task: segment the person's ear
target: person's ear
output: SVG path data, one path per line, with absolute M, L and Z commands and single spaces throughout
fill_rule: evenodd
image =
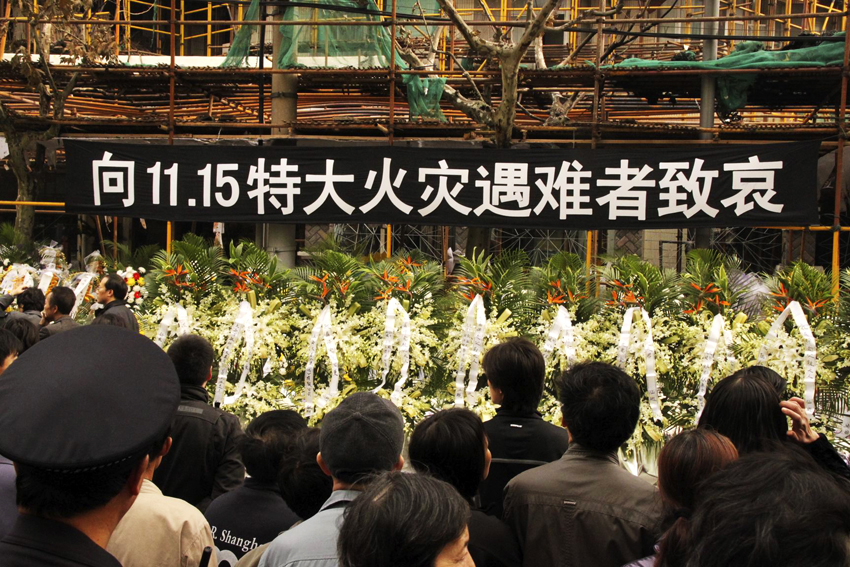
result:
M 317 463 L 320 467 L 324 474 L 330 477 L 332 477 L 331 471 L 323 459 L 321 453 L 317 453 L 317 458 L 316 456 Z
M 163 457 L 168 454 L 172 446 L 173 442 L 173 438 L 169 436 L 163 445 L 162 450 L 159 456 Z
M 403 457 L 403 456 L 400 455 L 397 461 L 392 470 L 395 471 L 400 471 L 403 469 L 405 461 Z
M 127 481 L 127 487 L 129 490 L 131 496 L 135 497 L 140 493 L 141 489 L 149 463 L 149 456 L 147 456 L 140 461 L 132 471 Z

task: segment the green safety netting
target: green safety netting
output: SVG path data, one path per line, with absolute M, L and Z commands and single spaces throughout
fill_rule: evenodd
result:
M 765 51 L 762 43 L 751 41 L 739 43 L 732 54 L 713 61 L 660 61 L 632 58 L 615 65 L 606 65 L 605 68 L 618 69 L 630 68 L 651 69 L 753 69 L 830 66 L 843 64 L 844 41 L 832 41 L 804 48 L 779 51 Z M 723 115 L 727 115 L 746 105 L 748 92 L 756 82 L 758 73 L 745 73 L 717 77 L 717 109 Z M 844 36 L 843 31 L 834 36 Z
M 317 21 L 316 25 L 287 25 L 278 27 L 277 32 L 281 34 L 281 46 L 277 62 L 278 68 L 389 68 L 391 55 L 391 34 L 384 26 L 341 26 L 321 25 L 322 20 L 380 21 L 381 17 L 373 0 L 368 0 L 365 6 L 356 0 L 320 0 L 315 7 L 289 6 L 282 17 L 283 21 Z M 420 117 L 446 121 L 439 104 L 446 82 L 444 78 L 431 78 L 414 75 L 402 75 L 402 82 L 406 85 L 411 118 Z M 243 66 L 249 52 L 254 26 L 242 26 L 238 31 L 222 67 Z M 397 13 L 419 14 L 421 9 L 436 10 L 436 0 L 419 1 L 403 0 L 397 4 Z M 252 0 L 245 16 L 246 20 L 257 20 L 259 13 L 259 0 Z M 375 15 L 340 11 L 332 8 L 344 8 L 373 11 Z M 406 62 L 396 52 L 395 63 L 398 69 L 408 69 Z

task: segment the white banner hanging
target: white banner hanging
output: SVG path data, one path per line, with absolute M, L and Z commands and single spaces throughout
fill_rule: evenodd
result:
M 242 301 L 226 342 L 219 362 L 218 377 L 215 390 L 214 405 L 220 405 L 223 401 L 225 405 L 233 403 L 241 395 L 250 366 L 253 349 L 254 339 L 252 309 L 250 304 L 246 301 Z M 227 370 L 230 360 L 234 356 L 236 348 L 244 336 L 245 344 L 245 361 L 243 367 L 243 371 L 234 396 L 224 396 L 227 376 Z
M 470 403 L 474 403 L 474 392 L 477 387 L 479 370 L 479 359 L 483 344 L 484 333 L 486 329 L 486 315 L 482 296 L 476 295 L 470 304 L 464 322 L 458 354 L 458 364 L 456 372 L 456 380 L 455 405 L 462 408 L 464 404 L 464 392 L 466 392 L 466 398 Z M 464 387 L 466 373 L 465 365 L 469 358 L 469 384 Z
M 154 342 L 156 345 L 162 347 L 169 335 L 170 329 L 176 317 L 178 325 L 177 336 L 179 337 L 189 333 L 189 329 L 188 314 L 185 308 L 181 305 L 171 305 L 164 315 L 157 332 Z
M 695 420 L 698 421 L 705 406 L 705 397 L 713 363 L 715 359 L 717 348 L 722 335 L 727 343 L 727 347 L 731 346 L 725 327 L 725 321 L 722 315 L 719 314 L 714 317 L 707 339 L 703 355 L 699 389 L 697 397 L 697 412 Z
M 401 405 L 402 390 L 408 378 L 410 362 L 410 339 L 411 335 L 410 322 L 410 317 L 401 304 L 396 298 L 391 298 L 388 303 L 383 343 L 381 385 L 373 391 L 377 392 L 386 383 L 386 379 L 391 367 L 392 351 L 395 344 L 395 328 L 396 314 L 401 318 L 401 329 L 397 349 L 402 361 L 402 367 L 400 373 L 400 377 L 395 384 L 390 399 L 397 405 Z
M 77 310 L 84 299 L 92 280 L 95 276 L 95 273 L 82 273 L 78 282 L 74 289 L 75 299 L 75 304 L 70 314 L 71 318 L 75 317 Z
M 631 331 L 634 311 L 639 312 L 643 319 L 646 329 L 646 334 L 643 351 L 646 373 L 646 383 L 650 406 L 655 420 L 663 420 L 661 409 L 655 357 L 655 347 L 652 332 L 652 326 L 649 314 L 640 307 L 630 307 L 625 313 L 618 344 L 618 353 L 617 362 L 619 367 L 625 370 L 631 338 Z
M 773 323 L 766 336 L 758 355 L 758 365 L 764 365 L 776 349 L 775 343 L 779 330 L 784 324 L 790 313 L 806 344 L 803 359 L 804 371 L 804 389 L 805 409 L 808 416 L 812 417 L 814 413 L 814 401 L 817 359 L 817 352 L 815 339 L 801 305 L 796 301 L 791 301 Z
M 315 407 L 314 394 L 314 377 L 316 354 L 317 347 L 320 336 L 324 342 L 328 358 L 331 364 L 331 379 L 329 387 L 317 403 L 322 407 L 331 399 L 339 394 L 339 366 L 335 339 L 332 332 L 332 317 L 330 306 L 325 306 L 317 319 L 311 334 L 309 349 L 308 360 L 305 371 L 304 403 L 305 407 L 305 417 L 313 416 Z
M 574 332 L 570 315 L 566 308 L 559 304 L 555 319 L 549 330 L 546 340 L 541 350 L 547 365 L 556 347 L 560 343 L 561 350 L 567 358 L 568 364 L 574 364 L 576 358 Z
M 850 416 L 846 415 L 842 415 L 838 416 L 840 427 L 835 433 L 841 438 L 850 440 Z

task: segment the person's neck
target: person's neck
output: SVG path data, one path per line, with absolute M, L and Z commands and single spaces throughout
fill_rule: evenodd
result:
M 72 518 L 56 519 L 54 520 L 70 526 L 84 534 L 96 544 L 104 549 L 106 549 L 109 540 L 116 527 L 126 512 L 124 508 L 113 502 L 111 502 L 104 507 Z
M 333 484 L 332 491 L 347 490 L 363 491 L 362 485 L 358 484 L 347 483 L 340 480 L 336 478 L 332 477 Z

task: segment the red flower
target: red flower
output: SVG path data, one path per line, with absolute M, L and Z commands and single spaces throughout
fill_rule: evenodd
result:
M 138 299 L 141 297 L 141 294 L 138 290 L 134 295 L 135 298 Z
M 142 276 L 137 272 L 133 274 L 133 278 L 137 280 Z

